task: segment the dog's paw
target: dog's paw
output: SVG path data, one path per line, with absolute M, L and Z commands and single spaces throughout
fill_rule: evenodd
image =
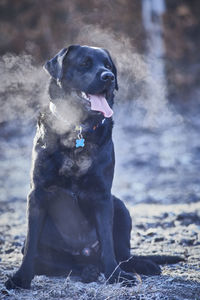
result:
M 5 287 L 9 290 L 12 289 L 16 289 L 20 288 L 25 289 L 30 289 L 30 287 L 31 281 L 26 279 L 22 279 L 21 277 L 17 277 L 15 274 L 14 276 L 9 278 L 5 283 Z
M 136 280 L 133 274 L 129 273 L 126 272 L 121 270 L 121 269 L 118 270 L 113 273 L 113 274 L 108 277 L 108 279 L 107 279 L 109 283 L 118 283 L 118 282 L 122 283 L 123 286 L 131 287 L 135 285 L 136 285 Z
M 100 271 L 98 267 L 94 265 L 90 264 L 83 268 L 81 275 L 81 278 L 84 283 L 87 283 L 97 281 L 98 278 L 100 274 Z

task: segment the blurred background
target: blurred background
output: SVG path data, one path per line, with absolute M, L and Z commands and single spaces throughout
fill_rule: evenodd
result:
M 72 44 L 85 44 L 107 48 L 110 52 L 118 68 L 119 91 L 116 95 L 116 101 L 114 113 L 115 126 L 114 135 L 117 162 L 113 190 L 117 195 L 132 203 L 189 203 L 199 201 L 200 191 L 199 169 L 200 163 L 199 115 L 200 105 L 200 2 L 196 0 L 79 0 L 70 1 L 64 0 L 0 0 L 0 104 L 1 108 L 0 123 L 0 179 L 0 201 L 4 203 L 17 200 L 24 202 L 28 190 L 32 143 L 38 111 L 49 101 L 46 91 L 48 78 L 41 66 L 62 48 Z

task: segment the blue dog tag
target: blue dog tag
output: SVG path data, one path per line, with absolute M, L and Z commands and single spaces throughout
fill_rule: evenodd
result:
M 84 141 L 85 143 L 85 139 L 81 138 L 82 139 L 76 139 L 76 148 L 83 147 L 85 146 Z

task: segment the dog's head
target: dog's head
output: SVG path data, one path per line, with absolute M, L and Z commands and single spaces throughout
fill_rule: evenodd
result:
M 92 47 L 76 45 L 72 45 L 67 48 L 62 49 L 59 53 L 45 64 L 44 68 L 57 83 L 58 86 L 67 93 L 68 92 L 74 90 L 79 97 L 80 101 L 84 108 L 86 108 L 88 112 L 93 111 L 103 113 L 104 117 L 108 118 L 112 116 L 113 95 L 114 89 L 118 90 L 117 75 L 117 71 L 115 66 L 108 51 L 101 48 Z

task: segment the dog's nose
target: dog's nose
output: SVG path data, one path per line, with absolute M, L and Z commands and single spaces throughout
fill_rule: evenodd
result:
M 106 82 L 110 81 L 114 81 L 115 79 L 115 77 L 113 73 L 108 71 L 104 71 L 106 72 L 102 72 L 100 78 L 101 76 L 101 80 Z

